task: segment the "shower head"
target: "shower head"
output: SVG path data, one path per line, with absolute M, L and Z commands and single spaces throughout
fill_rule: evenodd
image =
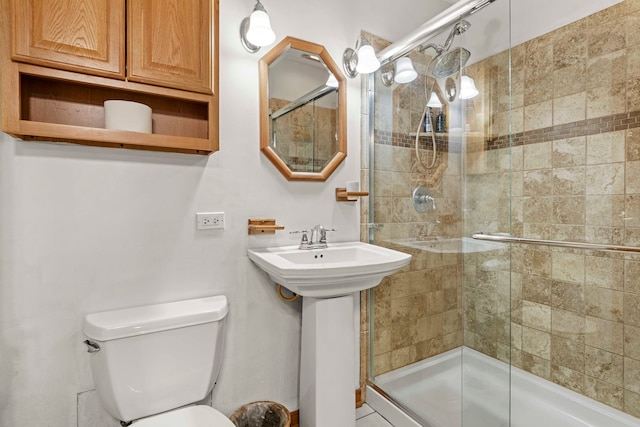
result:
M 459 71 L 466 63 L 470 57 L 470 53 L 466 48 L 458 47 L 444 54 L 437 56 L 432 59 L 430 67 L 429 67 L 431 75 L 436 78 L 442 78 L 450 76 Z
M 470 52 L 466 49 L 459 47 L 450 51 L 449 50 L 453 41 L 454 37 L 463 33 L 469 29 L 471 25 L 467 20 L 461 20 L 454 25 L 447 38 L 443 46 L 435 45 L 433 43 L 419 47 L 419 51 L 422 52 L 430 47 L 434 49 L 436 53 L 429 66 L 429 73 L 436 78 L 444 78 L 456 73 L 466 64 L 470 56 Z

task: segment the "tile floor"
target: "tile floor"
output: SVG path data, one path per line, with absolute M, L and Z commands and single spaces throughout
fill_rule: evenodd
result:
M 370 406 L 365 403 L 362 407 L 356 409 L 356 427 L 394 427 L 380 415 L 373 410 Z

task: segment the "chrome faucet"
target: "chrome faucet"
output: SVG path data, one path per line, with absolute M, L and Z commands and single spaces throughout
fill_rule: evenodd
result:
M 326 235 L 326 230 L 323 226 L 318 224 L 313 227 L 311 231 L 311 235 L 309 243 L 309 246 L 313 248 L 327 248 Z
M 298 249 L 318 249 L 327 248 L 326 233 L 328 231 L 337 231 L 334 229 L 327 229 L 323 226 L 318 224 L 314 226 L 311 230 L 309 238 L 307 234 L 309 232 L 306 230 L 291 232 L 291 234 L 301 233 L 302 235 L 301 241 Z

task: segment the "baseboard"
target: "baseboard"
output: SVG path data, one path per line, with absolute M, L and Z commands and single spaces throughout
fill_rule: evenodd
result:
M 365 402 L 365 397 L 363 392 L 362 389 L 358 389 L 355 391 L 356 403 L 356 408 L 358 408 L 362 406 Z
M 290 413 L 291 417 L 291 427 L 299 427 L 299 412 L 300 411 L 296 410 Z

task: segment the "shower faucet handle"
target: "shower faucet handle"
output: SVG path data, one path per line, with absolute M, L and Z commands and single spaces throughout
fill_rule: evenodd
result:
M 430 189 L 423 185 L 418 185 L 413 191 L 412 196 L 412 200 L 414 207 L 417 211 L 422 213 L 430 211 L 436 211 L 436 201 L 432 194 Z

